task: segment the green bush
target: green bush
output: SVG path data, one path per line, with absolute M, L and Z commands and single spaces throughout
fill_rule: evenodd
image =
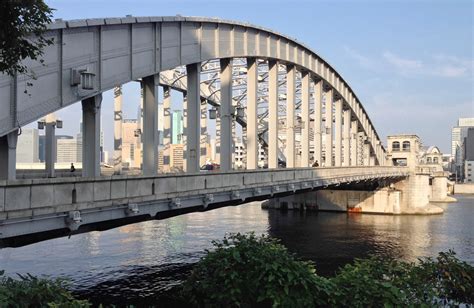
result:
M 309 262 L 297 261 L 293 255 L 288 252 L 286 248 L 275 240 L 267 236 L 257 237 L 252 233 L 247 235 L 235 234 L 225 237 L 223 241 L 213 242 L 215 250 L 207 252 L 206 256 L 195 266 L 189 279 L 185 282 L 183 290 L 185 297 L 194 305 L 210 307 L 251 307 L 255 306 L 292 307 L 312 307 L 325 302 L 327 298 L 317 298 L 314 293 L 329 295 L 328 283 L 325 278 L 316 276 L 314 267 Z
M 37 278 L 29 274 L 25 275 L 19 275 L 19 280 L 4 276 L 4 271 L 0 271 L 0 307 L 16 307 L 20 308 L 33 307 L 46 307 L 63 308 L 90 307 L 89 301 L 79 300 L 75 299 L 71 293 L 67 289 L 67 284 L 65 280 L 61 279 L 54 279 L 52 280 Z
M 297 260 L 277 241 L 266 236 L 257 237 L 252 233 L 247 235 L 232 234 L 220 242 L 213 242 L 215 249 L 208 252 L 195 267 L 190 276 L 183 286 L 183 297 L 196 306 L 205 307 L 342 307 L 419 306 L 454 306 L 474 303 L 474 267 L 457 259 L 454 252 L 440 253 L 435 260 L 429 258 L 413 263 L 375 258 L 362 260 L 358 259 L 342 268 L 335 277 L 325 278 L 316 275 L 314 266 L 310 263 Z
M 337 287 L 331 299 L 338 305 L 349 305 L 357 307 L 391 305 L 413 305 L 434 306 L 443 305 L 455 306 L 463 303 L 468 304 L 474 303 L 474 267 L 456 258 L 454 251 L 440 252 L 436 260 L 430 258 L 420 259 L 418 263 L 410 263 L 391 260 L 383 260 L 375 258 L 364 260 L 356 260 L 354 264 L 348 265 L 341 269 L 337 276 L 331 279 L 332 283 Z

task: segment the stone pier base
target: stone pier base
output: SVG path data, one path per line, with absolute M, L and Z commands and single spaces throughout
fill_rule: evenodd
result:
M 402 191 L 396 190 L 387 187 L 373 191 L 339 190 L 330 190 L 328 189 L 315 191 L 283 197 L 270 199 L 262 203 L 262 208 L 271 208 L 285 210 L 302 210 L 331 211 L 355 213 L 390 214 L 438 214 L 443 213 L 443 209 L 431 204 L 423 204 L 423 206 L 411 207 L 403 206 L 402 199 Z

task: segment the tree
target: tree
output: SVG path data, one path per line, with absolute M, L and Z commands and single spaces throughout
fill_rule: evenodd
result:
M 44 37 L 44 33 L 47 28 L 47 24 L 51 22 L 52 14 L 53 9 L 48 6 L 41 0 L 0 0 L 0 71 L 12 76 L 16 74 L 28 74 L 28 68 L 21 62 L 27 58 L 38 60 L 43 54 L 43 48 L 53 43 L 53 40 Z

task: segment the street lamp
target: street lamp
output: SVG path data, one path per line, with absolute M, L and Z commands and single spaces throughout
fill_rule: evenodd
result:
M 217 117 L 217 113 L 218 111 L 216 107 L 211 107 L 213 108 L 209 109 L 209 118 L 212 119 L 216 119 Z

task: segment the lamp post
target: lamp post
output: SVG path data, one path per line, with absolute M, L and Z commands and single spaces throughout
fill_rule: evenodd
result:
M 47 177 L 55 177 L 55 169 L 54 165 L 56 161 L 57 155 L 57 144 L 55 136 L 55 128 L 63 128 L 63 121 L 55 118 L 54 114 L 49 114 L 46 118 L 41 120 L 37 122 L 38 126 L 38 129 L 42 130 L 45 129 L 45 166 Z

